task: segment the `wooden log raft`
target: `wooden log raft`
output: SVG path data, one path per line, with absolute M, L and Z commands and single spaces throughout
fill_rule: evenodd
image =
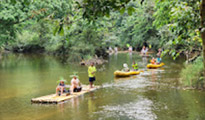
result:
M 66 95 L 66 93 L 64 93 L 64 94 L 60 96 L 56 96 L 56 94 L 53 94 L 40 97 L 36 98 L 32 98 L 31 101 L 33 103 L 38 103 L 47 104 L 51 103 L 49 104 L 55 103 L 55 104 L 66 101 L 67 100 L 72 98 L 77 97 L 86 93 L 88 93 L 92 91 L 96 90 L 102 87 L 103 86 L 94 86 L 94 88 L 89 89 L 89 88 L 88 84 L 87 86 L 82 86 L 82 91 L 80 92 L 72 92 L 74 93 L 70 95 Z

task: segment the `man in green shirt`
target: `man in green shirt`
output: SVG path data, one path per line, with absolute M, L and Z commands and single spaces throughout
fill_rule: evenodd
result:
M 95 78 L 96 66 L 95 68 L 94 63 L 91 63 L 91 66 L 88 67 L 88 73 L 90 85 L 90 88 L 93 88 L 93 85 L 92 87 L 94 80 L 95 82 Z

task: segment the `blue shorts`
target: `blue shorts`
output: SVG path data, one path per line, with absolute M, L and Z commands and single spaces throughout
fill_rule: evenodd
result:
M 89 77 L 89 82 L 94 82 L 95 81 L 95 77 Z

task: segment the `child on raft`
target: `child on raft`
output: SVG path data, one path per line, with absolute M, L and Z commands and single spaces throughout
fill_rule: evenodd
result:
M 138 71 L 138 64 L 136 63 L 135 62 L 134 60 L 132 66 L 134 71 Z
M 60 82 L 56 88 L 56 96 L 58 96 L 59 95 L 58 93 L 60 90 L 60 96 L 61 94 L 62 96 L 63 92 L 67 91 L 65 89 L 65 84 L 66 80 L 63 78 L 62 78 L 59 80 Z
M 80 82 L 78 78 L 80 78 L 78 76 L 74 74 L 75 75 L 71 75 L 72 79 L 71 82 L 70 93 L 72 94 L 74 92 L 80 92 L 82 89 Z
M 122 71 L 127 72 L 131 71 L 130 70 L 127 64 L 125 63 L 124 62 Z
M 156 63 L 156 59 L 153 57 L 151 61 L 151 64 L 155 65 Z

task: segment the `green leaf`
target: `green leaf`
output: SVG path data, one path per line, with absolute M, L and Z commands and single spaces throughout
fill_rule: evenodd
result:
M 13 4 L 16 4 L 16 0 L 11 0 L 12 5 Z
M 128 6 L 128 15 L 132 15 L 132 13 L 136 10 L 134 8 L 130 6 L 129 8 Z
M 175 56 L 175 52 L 176 53 L 174 50 L 171 54 L 173 56 Z
M 125 11 L 125 10 L 124 6 L 120 11 L 120 14 L 123 15 Z
M 177 57 L 181 54 L 179 53 L 177 53 L 176 56 Z
M 63 26 L 60 30 L 59 34 L 60 36 L 64 36 L 64 30 Z
M 57 32 L 57 30 L 58 32 L 60 27 L 58 26 L 57 25 L 53 32 L 54 37 L 55 36 Z

